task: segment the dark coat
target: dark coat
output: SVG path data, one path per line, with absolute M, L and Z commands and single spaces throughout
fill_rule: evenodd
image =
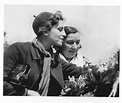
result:
M 38 85 L 41 78 L 42 69 L 43 65 L 43 56 L 41 53 L 40 56 L 39 56 L 33 45 L 29 42 L 22 43 L 18 42 L 11 45 L 4 53 L 4 78 L 9 78 L 9 75 L 10 73 L 17 64 L 29 64 L 29 65 L 31 68 L 29 75 L 28 84 L 27 82 L 26 89 L 34 90 L 37 91 L 38 89 Z M 65 77 L 66 79 L 68 75 L 72 75 L 76 76 L 80 75 L 82 71 L 80 67 L 78 68 L 76 68 L 76 65 L 70 64 L 67 63 L 58 57 L 59 64 L 58 62 L 58 64 L 55 68 L 51 69 L 50 81 L 49 86 L 48 94 L 46 95 L 52 95 L 57 96 L 55 95 L 60 95 L 60 92 L 63 86 L 63 80 Z M 15 87 L 8 82 L 4 79 L 4 84 L 3 95 L 24 95 L 25 93 L 25 89 L 17 87 Z

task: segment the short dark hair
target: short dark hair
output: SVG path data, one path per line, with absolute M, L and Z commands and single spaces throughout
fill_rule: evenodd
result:
M 65 26 L 64 29 L 66 35 L 65 38 L 70 34 L 73 33 L 74 34 L 78 32 L 79 32 L 75 27 L 71 26 Z
M 34 31 L 38 38 L 40 36 L 45 32 L 49 31 L 54 25 L 58 24 L 61 19 L 63 22 L 64 18 L 62 17 L 62 13 L 59 11 L 58 11 L 54 14 L 53 14 L 49 12 L 43 12 L 41 13 L 37 16 L 35 16 L 35 20 L 33 22 L 33 26 L 32 24 L 33 28 Z

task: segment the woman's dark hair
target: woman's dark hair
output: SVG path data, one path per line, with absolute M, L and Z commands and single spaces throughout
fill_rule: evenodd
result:
M 55 25 L 59 23 L 59 21 L 64 19 L 62 16 L 61 12 L 57 11 L 59 12 L 56 12 L 53 16 L 52 15 L 49 19 L 45 24 L 45 28 L 47 32 L 48 31 Z
M 33 29 L 37 36 L 38 38 L 40 36 L 45 32 L 49 31 L 54 25 L 58 24 L 60 20 L 64 20 L 63 16 L 62 18 L 62 13 L 59 11 L 58 11 L 54 14 L 53 14 L 49 12 L 43 12 L 38 15 L 39 16 L 35 16 L 34 15 L 35 19 L 32 26 L 33 26 Z
M 64 30 L 66 34 L 66 38 L 69 34 L 73 33 L 74 34 L 78 32 L 80 32 L 74 27 L 70 26 L 66 26 L 65 25 Z

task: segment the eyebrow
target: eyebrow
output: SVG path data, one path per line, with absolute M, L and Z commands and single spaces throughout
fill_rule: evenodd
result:
M 80 39 L 78 40 L 65 40 L 68 41 L 80 41 Z

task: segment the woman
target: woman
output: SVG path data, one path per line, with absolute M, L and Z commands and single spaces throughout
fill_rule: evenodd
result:
M 74 27 L 70 26 L 66 26 L 65 25 L 64 30 L 66 34 L 65 39 L 64 37 L 64 41 L 61 48 L 60 49 L 60 57 L 64 59 L 66 61 L 70 63 L 77 64 L 75 65 L 79 66 L 83 67 L 83 57 L 79 51 L 79 50 L 81 47 L 80 41 L 81 35 L 81 33 Z
M 76 66 L 71 64 L 67 64 L 66 62 L 59 58 L 57 54 L 55 54 L 52 48 L 53 45 L 60 46 L 62 46 L 62 43 L 65 35 L 63 27 L 64 27 L 64 19 L 62 16 L 61 12 L 57 12 L 53 14 L 49 12 L 43 12 L 38 15 L 39 16 L 34 16 L 35 18 L 32 25 L 34 31 L 37 37 L 32 40 L 34 41 L 30 42 L 20 42 L 12 44 L 9 48 L 4 51 L 4 84 L 3 95 L 21 95 L 34 96 L 38 96 L 42 95 L 43 96 L 60 95 L 60 92 L 63 87 L 63 78 L 67 77 L 69 75 L 73 75 L 78 76 L 82 72 L 80 68 L 76 68 Z M 27 69 L 22 69 L 26 67 L 25 65 L 27 65 L 29 65 Z M 62 67 L 63 68 L 63 74 L 62 72 Z M 21 66 L 22 65 L 24 65 L 24 66 L 25 67 Z M 65 75 L 63 75 L 64 72 Z
M 65 26 L 64 29 L 66 36 L 64 37 L 64 41 L 61 47 L 58 47 L 56 48 L 59 53 L 60 58 L 61 58 L 67 62 L 70 63 L 75 64 L 75 65 L 83 67 L 83 57 L 79 51 L 79 50 L 81 47 L 80 41 L 81 35 L 81 34 L 75 27 L 71 26 Z M 73 94 L 73 91 L 75 91 L 75 93 L 80 93 L 77 91 L 81 89 L 76 88 L 78 87 L 74 88 L 74 85 L 78 84 L 76 83 L 75 82 L 74 76 L 72 77 L 68 76 L 68 78 L 65 78 L 65 84 L 66 82 L 65 86 L 64 90 L 63 88 L 61 94 L 67 96 L 65 95 L 71 96 L 68 94 Z M 67 84 L 68 86 L 69 84 L 73 86 L 67 88 Z M 64 74 L 65 76 L 65 71 Z

